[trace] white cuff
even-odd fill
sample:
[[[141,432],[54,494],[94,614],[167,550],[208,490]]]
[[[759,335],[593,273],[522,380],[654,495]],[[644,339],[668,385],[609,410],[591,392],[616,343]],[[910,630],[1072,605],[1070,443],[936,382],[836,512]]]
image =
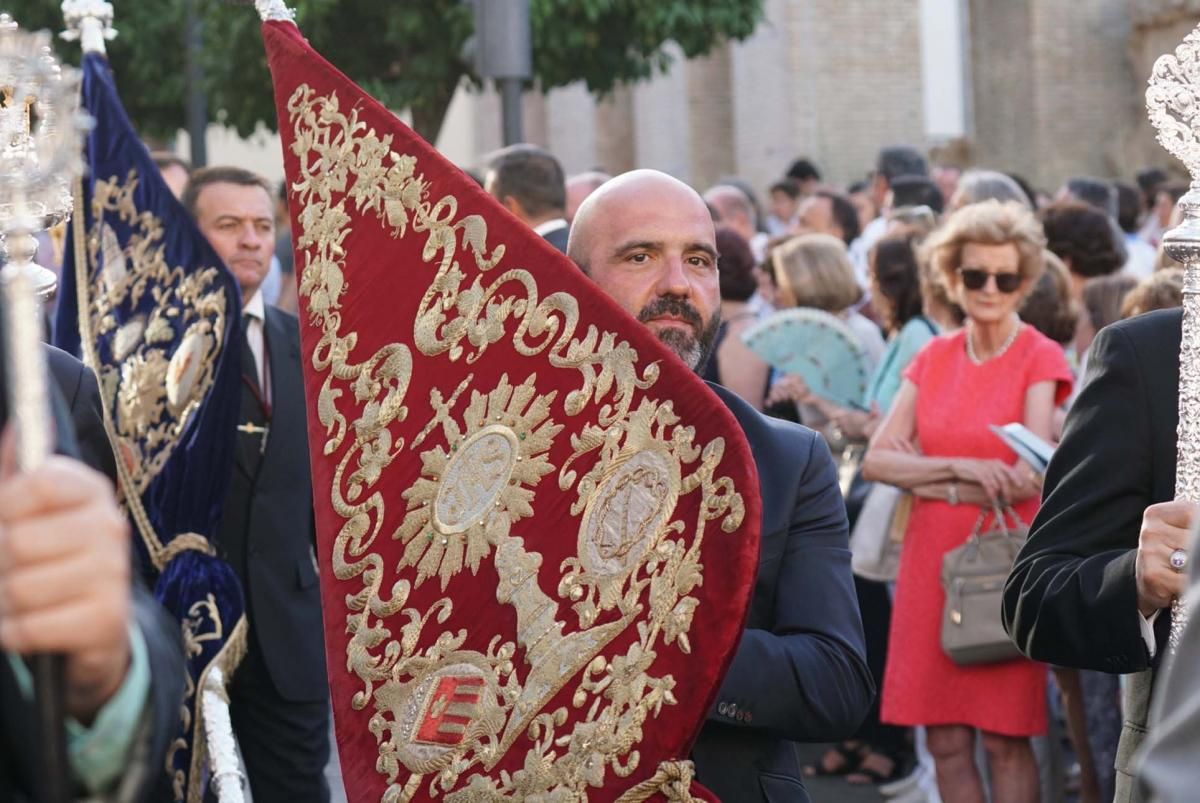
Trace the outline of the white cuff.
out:
[[[1156,654],[1156,639],[1154,631],[1154,625],[1157,619],[1162,612],[1162,608],[1147,617],[1138,612],[1138,618],[1142,636],[1147,648],[1150,659],[1154,658]]]

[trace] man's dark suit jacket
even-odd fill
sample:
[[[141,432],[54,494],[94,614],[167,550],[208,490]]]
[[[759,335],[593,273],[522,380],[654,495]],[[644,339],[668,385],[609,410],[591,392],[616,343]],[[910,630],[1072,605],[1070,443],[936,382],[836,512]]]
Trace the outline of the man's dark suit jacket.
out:
[[[179,628],[147,591],[135,586],[133,597],[133,614],[147,647],[151,684],[148,714],[119,788],[122,800],[143,801],[165,776],[162,769],[167,747],[178,728],[185,673]],[[94,374],[79,361],[56,348],[45,346],[51,379],[61,401],[56,418],[58,432],[75,433],[77,451],[86,464],[113,477],[115,473],[114,459],[104,428],[97,384]],[[16,685],[8,660],[0,655],[0,801],[32,801],[38,793],[35,776],[38,765],[33,734],[35,723],[33,712]],[[61,437],[59,442],[70,443],[71,437]]]
[[[549,232],[542,237],[562,253],[566,253],[569,236],[569,226],[563,226]]]
[[[792,741],[834,741],[852,736],[868,711],[875,691],[866,662],[864,637],[851,573],[846,514],[833,461],[822,438],[807,428],[763,416],[730,391],[711,385],[737,418],[747,438],[758,469],[762,504],[761,549],[758,574],[745,631],[711,713],[693,749],[698,781],[725,801],[801,802],[810,800],[801,780],[801,769]]]
[[[1117,674],[1138,673],[1126,687],[1125,725],[1117,758],[1118,801],[1135,800],[1130,782],[1132,753],[1143,737],[1152,682],[1152,662],[1140,630],[1134,565],[1143,513],[1148,506],[1175,499],[1181,310],[1150,313],[1104,328],[1091,344],[1084,387],[1068,415],[1062,441],[1049,465],[1041,507],[1005,587],[1003,611],[1006,629],[1026,656],[1049,663]],[[1156,621],[1157,644],[1164,645],[1170,618],[1166,611]]]
[[[116,485],[115,459],[103,422],[103,415],[97,380],[92,370],[67,353],[55,347],[43,344],[51,378],[68,410],[73,426],[79,457],[84,463],[106,475]]]
[[[271,418],[266,450],[256,470],[241,447],[226,499],[218,543],[241,579],[248,604],[248,620],[272,681],[284,700],[299,701],[326,701],[327,693],[320,596],[313,552],[315,537],[298,323],[294,316],[267,305],[264,324],[271,384]]]

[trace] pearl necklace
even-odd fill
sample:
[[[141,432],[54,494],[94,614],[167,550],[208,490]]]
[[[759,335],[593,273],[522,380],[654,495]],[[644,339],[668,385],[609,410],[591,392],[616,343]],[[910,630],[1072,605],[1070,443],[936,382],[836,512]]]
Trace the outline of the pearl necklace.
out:
[[[1010,334],[997,350],[986,359],[980,359],[975,350],[973,340],[973,327],[969,326],[967,331],[966,342],[966,348],[968,357],[971,362],[978,366],[989,360],[993,360],[1000,357],[1012,346],[1023,327],[1022,323],[1019,321]]]

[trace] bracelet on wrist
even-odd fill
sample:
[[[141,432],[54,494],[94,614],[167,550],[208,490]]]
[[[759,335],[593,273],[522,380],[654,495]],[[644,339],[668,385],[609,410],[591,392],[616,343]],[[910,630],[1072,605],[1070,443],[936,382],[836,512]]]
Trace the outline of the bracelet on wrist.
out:
[[[947,500],[950,505],[957,506],[959,503],[958,491],[956,482],[952,482],[948,485],[947,492]]]

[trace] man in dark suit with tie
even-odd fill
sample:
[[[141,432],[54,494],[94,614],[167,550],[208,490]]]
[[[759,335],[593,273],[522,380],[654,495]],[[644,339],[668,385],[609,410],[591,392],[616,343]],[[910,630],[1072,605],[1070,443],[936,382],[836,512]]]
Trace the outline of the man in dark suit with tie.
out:
[[[565,253],[569,235],[569,226],[566,216],[566,183],[563,169],[557,159],[544,149],[529,144],[518,144],[501,149],[490,158],[484,180],[484,188],[506,208],[558,250]]]
[[[200,229],[238,280],[243,298],[242,359],[243,388],[236,463],[218,537],[219,548],[240,577],[246,598],[249,627],[248,650],[233,679],[230,713],[256,803],[325,803],[330,796],[323,772],[329,757],[329,710],[317,568],[298,324],[295,317],[264,303],[258,290],[269,268],[275,245],[274,207],[270,186],[257,175],[237,168],[217,167],[196,171],[181,199]]]
[[[726,801],[808,801],[793,740],[835,741],[852,736],[867,712],[874,695],[851,572],[846,516],[831,455],[821,438],[808,428],[766,418],[730,392],[714,384],[713,389],[734,413],[749,443],[758,469],[762,506],[760,567],[745,632],[692,754],[698,781]],[[639,170],[606,182],[582,204],[575,219],[568,254],[598,285],[695,371],[704,362],[719,324],[719,282],[714,227],[703,199],[688,186],[658,171]]]
[[[1171,567],[1171,552],[1187,548],[1192,506],[1175,500],[1181,310],[1176,309],[1145,314],[1103,329],[1090,347],[1088,373],[1082,390],[1068,415],[1064,434],[1047,471],[1042,505],[1005,586],[1003,611],[1005,626],[1019,648],[1031,658],[1057,665],[1132,675],[1125,687],[1125,724],[1116,761],[1118,803],[1140,800],[1133,778],[1134,753],[1145,736],[1149,703],[1155,674],[1166,645],[1172,598],[1183,590],[1187,576]]]

